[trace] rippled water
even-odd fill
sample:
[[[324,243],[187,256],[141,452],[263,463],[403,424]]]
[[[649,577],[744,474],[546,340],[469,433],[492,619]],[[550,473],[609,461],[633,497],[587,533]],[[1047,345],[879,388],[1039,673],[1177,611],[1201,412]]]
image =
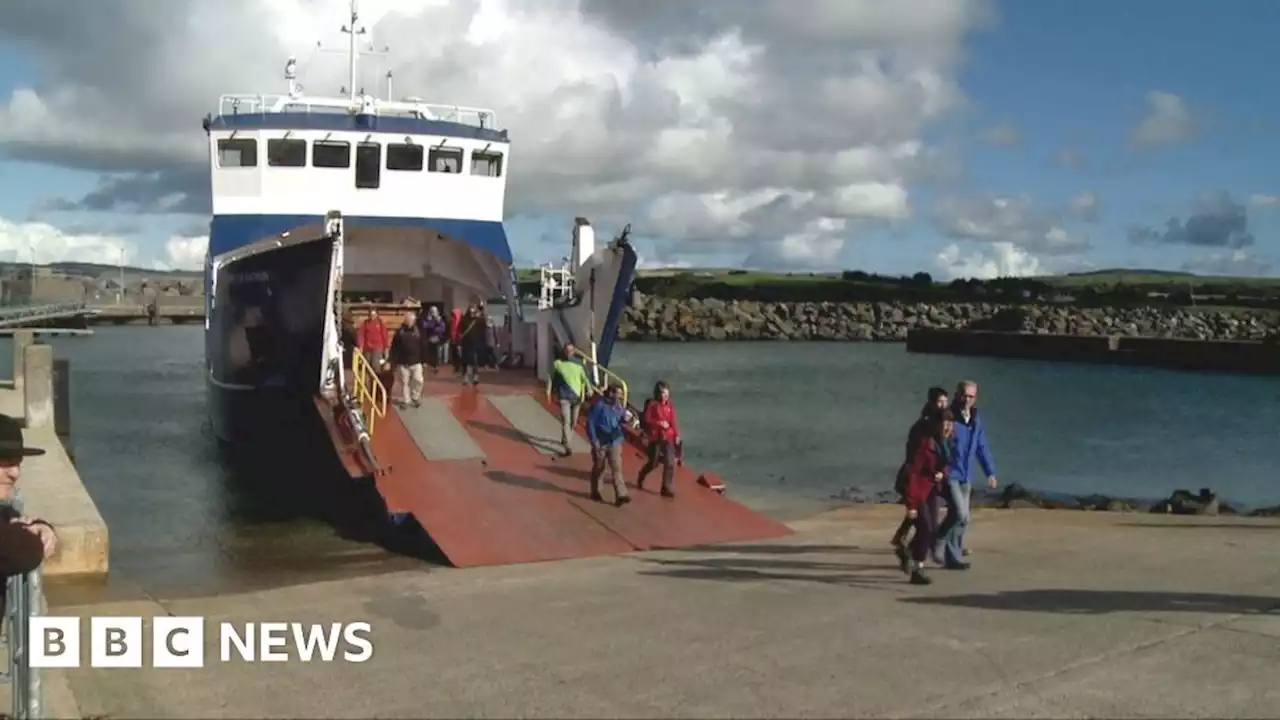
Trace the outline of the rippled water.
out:
[[[790,343],[629,344],[620,345],[613,365],[642,397],[660,377],[673,384],[691,465],[720,471],[735,495],[777,515],[793,516],[819,508],[832,494],[852,484],[874,491],[888,487],[901,457],[903,438],[930,384],[952,386],[963,377],[980,381],[982,406],[1002,481],[1071,493],[1097,492],[1142,497],[1161,497],[1176,487],[1214,487],[1230,500],[1248,504],[1280,503],[1280,490],[1269,451],[1280,422],[1280,377],[1201,375],[1172,371],[985,358],[909,355],[901,345]],[[81,473],[110,528],[113,570],[155,584],[223,587],[345,570],[360,572],[389,567],[384,553],[337,538],[329,527],[309,518],[308,494],[274,488],[229,471],[219,458],[205,420],[202,329],[198,326],[99,328],[93,337],[53,339],[56,353],[73,361],[73,441]],[[314,470],[285,462],[292,486],[305,486]],[[11,355],[7,339],[0,347],[0,374],[8,374]]]

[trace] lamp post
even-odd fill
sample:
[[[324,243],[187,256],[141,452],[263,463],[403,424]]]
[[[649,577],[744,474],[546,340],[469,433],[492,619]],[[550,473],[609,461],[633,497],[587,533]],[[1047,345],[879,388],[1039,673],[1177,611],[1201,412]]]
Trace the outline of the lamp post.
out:
[[[30,257],[30,272],[29,295],[29,304],[34,305],[36,301],[36,257],[34,245],[34,241],[28,238],[28,245]]]

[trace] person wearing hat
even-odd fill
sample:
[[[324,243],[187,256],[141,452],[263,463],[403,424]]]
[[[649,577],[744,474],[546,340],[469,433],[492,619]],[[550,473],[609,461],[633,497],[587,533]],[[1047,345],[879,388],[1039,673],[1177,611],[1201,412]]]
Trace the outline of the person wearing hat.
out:
[[[0,414],[0,504],[0,539],[0,575],[7,576],[22,574],[34,570],[57,551],[57,537],[53,527],[46,521],[21,516],[8,502],[12,499],[20,474],[21,466],[24,458],[45,455],[45,449],[26,447],[20,422],[11,416]]]

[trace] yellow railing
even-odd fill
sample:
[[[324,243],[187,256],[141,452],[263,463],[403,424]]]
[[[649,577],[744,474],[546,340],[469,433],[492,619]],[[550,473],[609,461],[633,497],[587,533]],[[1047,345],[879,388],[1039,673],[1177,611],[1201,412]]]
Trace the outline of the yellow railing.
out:
[[[376,419],[385,416],[387,401],[387,390],[376,372],[369,363],[361,351],[357,348],[353,354],[353,369],[355,397],[364,414],[368,432],[370,437],[374,435]]]
[[[621,389],[623,406],[626,407],[629,397],[629,393],[627,383],[621,377],[579,350],[575,348],[572,354],[582,361],[587,370],[588,382],[593,392],[600,393],[610,384],[617,384]],[[597,370],[602,380],[602,384],[598,385],[593,382],[594,375],[593,368]]]

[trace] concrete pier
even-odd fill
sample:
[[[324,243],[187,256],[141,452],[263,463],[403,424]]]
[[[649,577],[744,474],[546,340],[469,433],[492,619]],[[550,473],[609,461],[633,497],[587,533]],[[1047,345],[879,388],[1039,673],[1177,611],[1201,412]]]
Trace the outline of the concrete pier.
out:
[[[44,563],[44,576],[48,579],[70,576],[100,578],[108,573],[108,535],[107,526],[59,438],[55,421],[54,362],[52,346],[33,342],[30,329],[14,333],[14,377],[10,382],[0,383],[0,411],[25,422],[24,439],[26,445],[45,449],[45,455],[26,458],[19,483],[27,515],[47,520],[56,528],[59,538],[59,553]]]
[[[970,330],[950,330],[916,327],[907,333],[907,351],[917,353],[969,355],[1143,366],[1188,370],[1280,374],[1280,344],[1248,341],[1222,341],[1126,336],[1092,336]]]
[[[899,507],[849,508],[793,525],[796,534],[777,541],[471,570],[413,569],[333,582],[289,584],[237,595],[176,584],[167,591],[65,594],[55,612],[91,616],[205,616],[206,665],[197,669],[80,669],[67,671],[83,716],[179,718],[248,717],[610,717],[651,718],[770,717],[1278,717],[1280,702],[1274,670],[1280,662],[1280,571],[1273,562],[1280,521],[1036,510],[978,510],[970,534],[974,565],[966,572],[934,571],[931,587],[908,585],[886,543],[902,514]],[[360,664],[333,662],[269,662],[220,661],[217,622],[371,623],[374,656]],[[144,665],[150,665],[150,640],[143,648]]]

